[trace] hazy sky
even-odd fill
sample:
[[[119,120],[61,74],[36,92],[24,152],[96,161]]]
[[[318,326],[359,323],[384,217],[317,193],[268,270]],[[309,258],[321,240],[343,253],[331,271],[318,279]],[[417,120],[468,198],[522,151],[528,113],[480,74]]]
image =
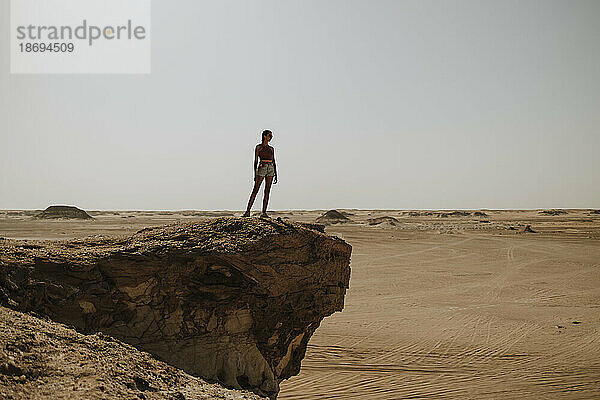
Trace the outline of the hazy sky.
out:
[[[263,129],[272,129],[280,182],[273,187],[270,208],[507,208],[600,207],[600,1],[441,1],[303,0],[241,1],[155,0],[152,4],[152,75],[11,75],[9,56],[9,0],[0,0],[0,181],[0,208],[44,208],[51,204],[72,204],[88,209],[244,209],[251,189],[253,149]],[[262,192],[254,206],[260,208]]]

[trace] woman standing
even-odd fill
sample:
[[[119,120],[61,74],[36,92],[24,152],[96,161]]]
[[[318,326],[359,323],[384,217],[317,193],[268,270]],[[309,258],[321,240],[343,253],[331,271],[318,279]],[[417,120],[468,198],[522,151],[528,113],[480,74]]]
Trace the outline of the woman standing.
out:
[[[253,167],[254,175],[254,186],[248,202],[247,209],[242,217],[249,217],[252,206],[264,178],[265,185],[261,217],[269,217],[266,212],[270,193],[271,184],[277,184],[277,172],[273,147],[269,146],[269,142],[273,137],[271,130],[264,130],[262,133],[262,142],[255,147],[255,154]]]

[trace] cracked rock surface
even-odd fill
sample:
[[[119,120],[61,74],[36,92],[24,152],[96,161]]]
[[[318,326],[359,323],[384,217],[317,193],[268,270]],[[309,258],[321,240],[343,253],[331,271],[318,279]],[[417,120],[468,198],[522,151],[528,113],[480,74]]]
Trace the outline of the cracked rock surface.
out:
[[[324,317],[343,309],[345,292],[349,284],[351,246],[342,240],[322,233],[318,226],[278,220],[266,220],[255,218],[221,217],[201,222],[171,225],[144,229],[129,237],[94,237],[64,241],[30,241],[0,240],[0,303],[19,311],[33,311],[74,327],[84,334],[103,332],[151,353],[168,363],[187,372],[232,388],[250,390],[262,396],[276,397],[282,380],[298,374],[308,341]]]
[[[264,398],[250,392],[225,388],[217,383],[209,383],[155,359],[149,354],[102,333],[84,335],[55,322],[19,312],[0,306],[0,398],[15,400],[61,400],[80,399],[93,400],[116,399],[179,400],[212,400],[216,399],[239,400],[259,400]]]

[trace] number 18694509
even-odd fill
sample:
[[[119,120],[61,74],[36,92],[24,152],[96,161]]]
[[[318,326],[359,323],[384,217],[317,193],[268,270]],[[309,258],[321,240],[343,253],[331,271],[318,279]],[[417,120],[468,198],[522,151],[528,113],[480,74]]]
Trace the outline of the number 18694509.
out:
[[[46,43],[42,42],[40,43],[20,43],[19,46],[21,52],[32,53],[65,53],[67,52],[72,53],[74,50],[74,43]]]

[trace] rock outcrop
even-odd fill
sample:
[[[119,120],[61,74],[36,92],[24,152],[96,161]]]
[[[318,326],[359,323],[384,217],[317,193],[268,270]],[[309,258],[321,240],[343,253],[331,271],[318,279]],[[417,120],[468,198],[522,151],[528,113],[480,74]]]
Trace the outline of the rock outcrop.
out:
[[[470,212],[458,210],[454,210],[456,211],[444,212],[439,212],[438,211],[437,216],[442,218],[455,217],[464,217],[469,216],[472,214]]]
[[[94,219],[90,215],[83,210],[73,206],[56,205],[54,206],[50,206],[40,213],[35,216],[36,219]]]
[[[320,224],[328,225],[340,223],[345,223],[352,222],[349,218],[340,212],[336,210],[329,210],[321,216],[316,219],[316,222]]]
[[[129,237],[116,238],[96,237],[59,242],[0,240],[0,303],[21,311],[34,311],[75,327],[82,333],[104,332],[153,354],[172,365],[211,381],[218,381],[231,388],[251,390],[260,395],[276,398],[282,380],[298,374],[308,341],[324,317],[343,309],[345,292],[349,285],[351,246],[339,238],[328,236],[304,224],[254,218],[221,217],[202,222],[144,229]]]
[[[560,210],[555,209],[551,210],[545,210],[539,211],[539,213],[540,215],[555,216],[567,214],[567,211],[563,210]]]
[[[209,383],[155,359],[149,354],[102,333],[84,335],[59,323],[0,307],[0,398],[16,400],[112,399],[191,400],[225,399],[236,400],[260,400],[265,398],[250,392],[225,388],[217,383]]]
[[[532,225],[526,225],[526,226],[523,231],[523,232],[530,233],[535,233],[537,232],[533,230],[531,226]]]
[[[389,216],[383,216],[381,217],[371,218],[366,221],[368,225],[392,226],[395,226],[400,225],[400,221],[397,219],[393,217]]]

